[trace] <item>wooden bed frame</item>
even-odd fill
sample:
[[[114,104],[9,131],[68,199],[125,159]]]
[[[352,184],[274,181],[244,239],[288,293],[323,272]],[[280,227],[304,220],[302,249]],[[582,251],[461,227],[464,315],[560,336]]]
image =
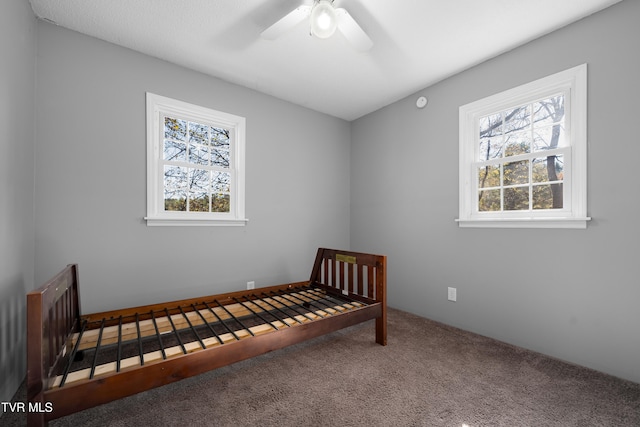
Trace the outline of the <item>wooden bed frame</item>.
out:
[[[319,248],[309,281],[293,283],[86,315],[81,314],[77,265],[70,265],[40,288],[27,294],[27,371],[28,425],[46,425],[48,421],[278,349],[375,318],[376,342],[386,346],[386,256]],[[114,359],[105,362],[105,353]]]

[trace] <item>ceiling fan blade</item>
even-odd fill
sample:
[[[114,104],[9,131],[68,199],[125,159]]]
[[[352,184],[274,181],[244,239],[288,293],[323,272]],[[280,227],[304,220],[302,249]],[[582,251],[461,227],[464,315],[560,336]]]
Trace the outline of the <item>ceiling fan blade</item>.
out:
[[[343,8],[336,9],[336,14],[338,21],[337,27],[344,36],[353,46],[356,49],[363,52],[368,50],[373,46],[373,42],[348,12]]]
[[[261,33],[261,37],[268,40],[274,40],[295,26],[310,15],[311,6],[302,5],[292,11],[266,29]]]

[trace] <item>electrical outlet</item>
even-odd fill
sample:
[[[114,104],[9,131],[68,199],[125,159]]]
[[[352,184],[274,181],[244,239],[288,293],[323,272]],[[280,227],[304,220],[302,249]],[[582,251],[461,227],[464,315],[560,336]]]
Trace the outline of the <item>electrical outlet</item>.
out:
[[[255,289],[255,281],[248,281],[247,284],[247,288],[248,290]]]
[[[448,287],[448,300],[450,301],[454,301],[454,303],[457,299],[457,289],[452,287]]]

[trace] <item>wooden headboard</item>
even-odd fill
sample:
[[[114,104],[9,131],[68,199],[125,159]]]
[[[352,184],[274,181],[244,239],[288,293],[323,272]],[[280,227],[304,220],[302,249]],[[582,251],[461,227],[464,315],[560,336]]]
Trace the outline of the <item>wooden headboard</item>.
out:
[[[68,361],[70,350],[67,346],[71,335],[79,330],[80,322],[80,302],[78,284],[78,264],[71,264],[41,287],[27,294],[27,367],[27,396],[29,401],[42,401],[42,393],[49,385],[50,378],[63,368]]]
[[[330,292],[348,294],[351,298],[365,300],[367,299],[382,303],[383,312],[381,317],[377,319],[376,336],[376,342],[386,346],[386,256],[349,251],[319,248],[310,279],[310,285],[320,286]]]

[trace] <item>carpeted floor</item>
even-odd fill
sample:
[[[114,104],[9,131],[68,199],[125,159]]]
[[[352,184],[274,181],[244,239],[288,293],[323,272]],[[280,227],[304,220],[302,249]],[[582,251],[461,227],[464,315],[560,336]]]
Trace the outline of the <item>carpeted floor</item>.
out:
[[[374,326],[371,322],[176,383],[54,421],[50,426],[137,426],[141,425],[278,426],[435,426],[469,427],[490,426],[640,426],[640,385],[580,367],[396,310],[390,309],[388,346],[382,347],[374,343]],[[0,419],[2,426],[25,425],[24,415],[5,413]],[[25,401],[24,385],[16,394],[15,401]]]

